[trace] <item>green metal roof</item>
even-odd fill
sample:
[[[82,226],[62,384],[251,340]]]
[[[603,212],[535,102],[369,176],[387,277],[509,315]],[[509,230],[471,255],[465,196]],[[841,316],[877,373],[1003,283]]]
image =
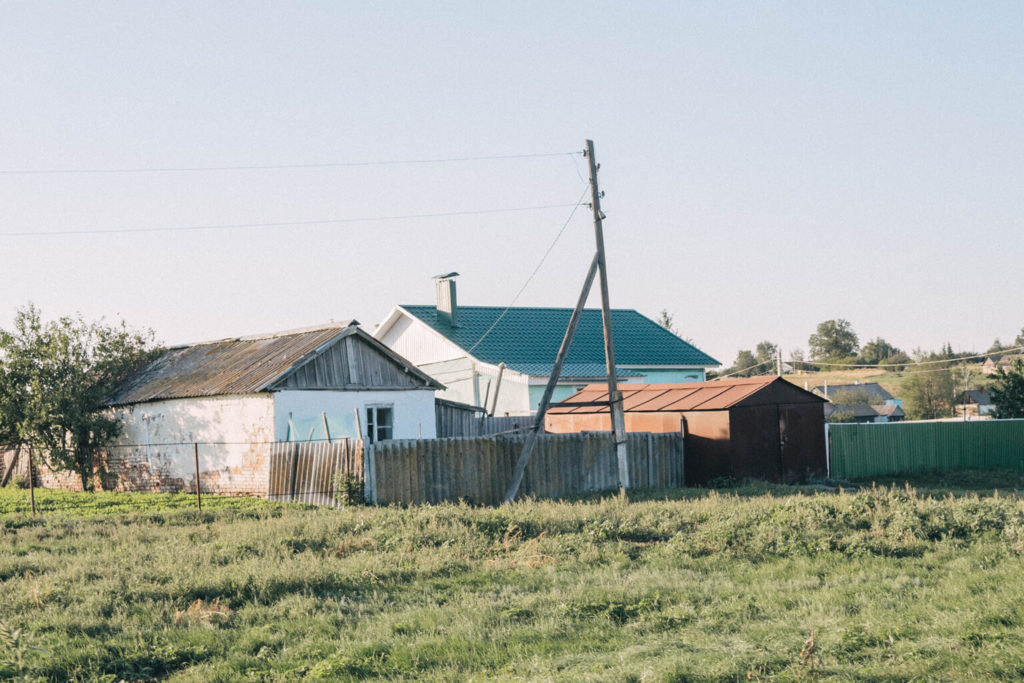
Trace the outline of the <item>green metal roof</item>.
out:
[[[435,306],[403,305],[402,308],[480,360],[491,363],[551,365],[556,357],[573,309],[569,308],[546,308],[512,307],[499,319],[505,309],[501,307],[458,306],[458,328],[438,319]],[[710,366],[721,364],[716,360],[633,309],[612,309],[612,322],[616,365],[658,366],[671,365]],[[566,361],[575,364],[605,364],[601,309],[584,309]]]

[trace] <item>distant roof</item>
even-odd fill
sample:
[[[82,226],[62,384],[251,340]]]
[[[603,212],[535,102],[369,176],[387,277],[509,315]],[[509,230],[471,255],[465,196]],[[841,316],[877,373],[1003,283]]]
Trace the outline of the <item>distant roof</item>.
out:
[[[509,367],[542,364],[549,368],[556,357],[573,309],[516,307],[506,310],[502,307],[458,306],[458,327],[439,319],[434,305],[403,305],[399,306],[444,336],[482,361],[495,364],[505,362]],[[645,366],[658,365],[712,366],[721,365],[718,361],[633,309],[612,309],[612,322],[616,364]],[[605,357],[601,311],[597,309],[584,309],[566,363],[577,367],[605,365]],[[591,377],[605,376],[603,371]]]
[[[846,404],[840,404],[836,405],[830,403],[825,405],[825,414],[826,418],[837,412],[846,413],[856,418],[861,417],[869,417],[873,418],[882,414],[878,409],[884,406],[872,406],[866,403]]]
[[[748,406],[777,404],[784,395],[786,402],[812,402],[825,403],[825,399],[804,390],[779,377],[755,377],[704,382],[661,384],[625,384],[618,387],[623,396],[623,406],[626,412],[668,412],[720,410],[743,404]],[[592,384],[552,407],[549,412],[553,414],[609,412],[607,406],[585,405],[608,400],[607,385]]]
[[[889,417],[905,417],[905,413],[898,404],[886,404],[882,405],[871,406],[877,414]]]
[[[981,390],[969,390],[966,392],[967,396],[968,402],[980,405],[990,405],[992,402],[991,397],[987,391]],[[963,403],[963,393],[956,402],[959,403]]]
[[[885,400],[892,400],[894,397],[878,383],[861,383],[859,384],[850,384],[828,385],[827,390],[830,398],[837,392],[854,391],[863,390],[869,397]],[[813,391],[819,394],[824,394],[826,386],[814,386]]]
[[[430,386],[442,386],[358,327],[358,321],[353,321],[279,333],[227,339],[168,348],[155,360],[131,377],[115,391],[106,405],[121,405],[159,400],[253,393],[264,391],[343,337],[357,335]]]

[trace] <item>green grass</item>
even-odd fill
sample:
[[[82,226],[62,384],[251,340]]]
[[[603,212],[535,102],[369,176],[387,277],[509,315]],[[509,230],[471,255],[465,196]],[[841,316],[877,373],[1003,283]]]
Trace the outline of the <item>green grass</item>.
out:
[[[0,514],[0,623],[22,632],[14,646],[0,651],[0,677],[52,680],[401,680],[685,681],[690,680],[1003,680],[1024,677],[1024,505],[1014,495],[922,495],[908,486],[833,493],[755,485],[722,493],[693,490],[656,494],[631,502],[615,497],[570,503],[528,502],[497,508],[444,505],[414,508],[306,509],[255,502],[204,502],[203,516],[185,508],[157,511],[175,497],[138,498],[145,511],[96,510],[91,501],[109,494],[54,494],[65,508],[33,517],[20,512]],[[10,510],[25,491],[0,489],[0,510]]]
[[[196,510],[196,494],[178,493],[174,494],[121,492],[97,492],[85,494],[59,490],[37,488],[34,493],[37,511],[41,514],[58,513],[73,516],[161,513],[180,510]],[[228,510],[270,510],[284,507],[282,503],[272,503],[258,498],[244,497],[202,496],[203,511]],[[32,512],[29,490],[12,486],[0,488],[0,515]]]

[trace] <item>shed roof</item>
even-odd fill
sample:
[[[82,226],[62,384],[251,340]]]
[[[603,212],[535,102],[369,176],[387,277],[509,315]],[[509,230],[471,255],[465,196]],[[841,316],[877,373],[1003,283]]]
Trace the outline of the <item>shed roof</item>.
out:
[[[438,317],[436,307],[432,305],[403,305],[399,307],[421,321],[482,361],[495,364],[503,362],[509,365],[542,364],[549,369],[556,356],[572,313],[573,308],[555,308],[458,306],[458,326],[454,327]],[[660,365],[717,366],[719,362],[633,309],[612,309],[613,338],[617,365],[640,366]],[[604,365],[605,357],[601,309],[584,309],[565,363],[575,365]]]
[[[739,406],[768,405],[778,403],[824,403],[825,399],[802,389],[778,377],[757,377],[714,381],[665,384],[625,384],[618,387],[623,396],[623,407],[626,412],[676,412],[721,410]],[[609,408],[605,405],[592,405],[608,399],[607,385],[592,384],[549,409],[549,414],[571,414],[608,412]]]
[[[107,405],[122,405],[159,400],[255,393],[267,390],[343,338],[355,335],[423,381],[425,385],[438,388],[442,386],[406,360],[358,327],[358,321],[353,321],[278,333],[234,338],[168,348],[153,361],[123,383],[108,400]]]

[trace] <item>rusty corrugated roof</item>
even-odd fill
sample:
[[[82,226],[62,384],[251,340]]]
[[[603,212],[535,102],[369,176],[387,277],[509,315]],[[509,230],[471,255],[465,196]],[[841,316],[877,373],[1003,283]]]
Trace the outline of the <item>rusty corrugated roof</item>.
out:
[[[149,401],[259,392],[287,373],[321,347],[353,330],[359,324],[354,321],[276,334],[234,338],[169,348],[154,361],[126,381],[108,401],[108,405],[122,405]]]
[[[620,384],[619,388],[623,396],[623,404],[625,412],[665,412],[715,410],[727,409],[770,387],[775,382],[783,382],[785,390],[793,390],[818,400],[824,400],[777,377],[757,377],[714,381],[665,384]],[[585,405],[608,400],[607,384],[592,384],[559,403],[552,406],[548,412],[552,414],[608,413],[608,406]]]

